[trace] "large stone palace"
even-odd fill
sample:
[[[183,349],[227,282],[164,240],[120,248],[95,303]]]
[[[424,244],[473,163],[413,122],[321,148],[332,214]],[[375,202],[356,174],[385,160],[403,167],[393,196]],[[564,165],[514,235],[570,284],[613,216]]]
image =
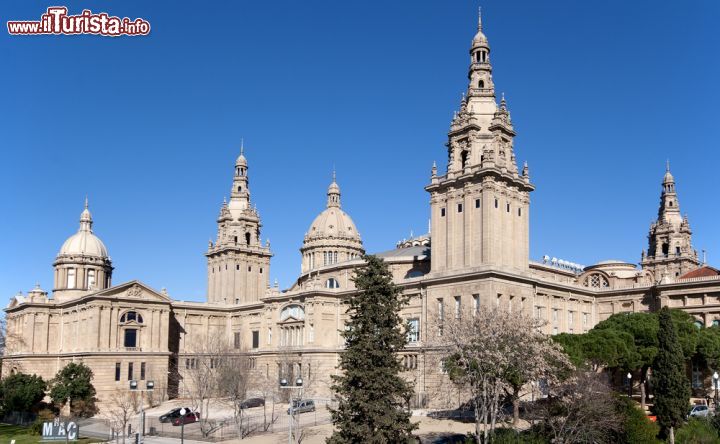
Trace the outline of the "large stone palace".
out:
[[[187,376],[210,341],[222,340],[233,351],[250,357],[253,370],[271,379],[301,375],[306,379],[308,396],[330,397],[330,375],[336,373],[346,315],[344,302],[355,290],[352,277],[365,251],[358,227],[342,206],[340,188],[334,177],[328,189],[325,209],[313,220],[300,246],[301,272],[293,286],[284,291],[269,282],[272,248],[261,240],[261,219],[251,200],[249,163],[242,151],[233,167],[230,199],[222,204],[217,219],[217,237],[207,248],[207,303],[183,302],[138,281],[112,283],[113,266],[107,248],[95,233],[87,201],[80,217],[79,230],[64,242],[54,262],[54,286],[51,294],[39,288],[14,296],[6,309],[8,340],[2,367],[3,373],[22,371],[50,378],[68,362],[81,361],[93,368],[99,399],[106,399],[130,380],[152,379],[169,396],[182,396],[187,390]],[[399,242],[392,250],[376,253],[387,262],[396,283],[410,299],[402,314],[412,328],[402,358],[421,402],[428,397],[440,404],[443,397],[429,397],[443,370],[428,358],[429,342],[438,321],[465,311],[497,306],[545,319],[547,334],[584,332],[616,312],[656,311],[663,306],[679,307],[694,315],[699,326],[720,324],[720,272],[702,263],[693,247],[688,217],[681,214],[675,180],[668,166],[661,182],[659,211],[649,230],[647,251],[643,251],[639,265],[610,259],[587,267],[547,257],[535,262],[529,259],[530,193],[534,191],[527,164],[519,168],[514,149],[514,129],[506,99],[497,100],[493,82],[489,43],[480,23],[471,44],[467,91],[450,126],[447,143],[448,160],[444,173],[433,164],[425,190],[430,194],[430,233]]]

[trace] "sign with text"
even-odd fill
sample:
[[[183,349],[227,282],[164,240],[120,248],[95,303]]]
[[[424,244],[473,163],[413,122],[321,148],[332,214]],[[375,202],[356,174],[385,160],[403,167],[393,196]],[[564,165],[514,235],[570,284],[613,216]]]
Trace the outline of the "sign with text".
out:
[[[70,421],[66,422],[59,419],[61,418],[57,418],[53,421],[43,423],[42,434],[42,441],[77,441],[79,434],[79,426],[74,422]]]

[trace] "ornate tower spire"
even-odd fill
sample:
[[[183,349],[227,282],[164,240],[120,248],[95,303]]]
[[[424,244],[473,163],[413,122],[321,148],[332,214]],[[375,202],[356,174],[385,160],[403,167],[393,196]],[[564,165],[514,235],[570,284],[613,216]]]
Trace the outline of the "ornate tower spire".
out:
[[[81,214],[80,221],[80,231],[92,232],[92,225],[93,223],[91,214],[89,209],[88,199],[86,195],[84,205],[84,209]]]
[[[492,67],[490,61],[490,48],[488,40],[483,32],[482,25],[481,9],[479,7],[478,16],[478,25],[477,32],[472,41],[470,50],[471,60],[468,76],[469,80],[468,91],[467,93],[468,97],[494,97],[494,87],[492,79]]]
[[[230,196],[230,206],[236,208],[245,209],[249,207],[250,197],[248,174],[248,165],[246,157],[244,155],[244,142],[241,138],[241,150],[240,154],[236,160],[235,167],[235,173],[233,179],[233,183]]]
[[[340,208],[340,195],[341,197],[340,189],[336,181],[336,173],[333,169],[332,178],[332,182],[328,188],[327,197],[328,197],[327,202],[327,208],[335,207]]]
[[[643,269],[647,269],[653,272],[656,280],[660,280],[665,275],[671,278],[676,278],[696,268],[700,265],[696,251],[692,248],[691,239],[692,234],[687,217],[681,215],[677,193],[675,187],[675,180],[670,170],[669,160],[666,164],[666,171],[663,178],[657,221],[652,223],[648,234],[649,246],[647,255],[641,258],[641,265]]]
[[[260,229],[262,225],[257,209],[251,206],[248,173],[248,163],[244,153],[244,141],[241,141],[241,152],[236,160],[229,203],[224,200],[217,220],[218,228],[216,242],[209,242],[206,254],[208,261],[208,301],[212,303],[227,304],[238,304],[256,301],[263,297],[267,286],[271,253],[268,246],[262,246]]]
[[[518,169],[514,152],[514,130],[505,97],[497,105],[490,61],[490,44],[483,30],[481,14],[479,15],[477,29],[471,44],[467,93],[461,100],[459,111],[452,120],[447,142],[448,154],[447,174],[439,176],[433,168],[430,183],[425,189],[431,194],[432,244],[431,271],[459,270],[488,265],[523,271],[527,270],[529,262],[529,193],[535,189],[530,182],[527,167],[522,172]]]

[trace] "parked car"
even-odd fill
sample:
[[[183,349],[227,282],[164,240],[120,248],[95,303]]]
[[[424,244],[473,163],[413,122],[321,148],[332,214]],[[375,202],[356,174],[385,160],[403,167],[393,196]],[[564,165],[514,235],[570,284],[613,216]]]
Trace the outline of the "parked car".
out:
[[[245,409],[249,408],[260,407],[265,405],[265,400],[261,398],[249,398],[241,403],[240,406],[241,409]]]
[[[162,423],[169,423],[173,422],[173,420],[181,416],[180,412],[183,407],[179,407],[174,409],[173,409],[159,417],[159,421]],[[186,410],[190,411],[191,409],[186,407],[185,406]]]
[[[696,405],[691,408],[688,415],[688,418],[693,417],[706,417],[708,416],[710,412],[708,406],[704,405]]]
[[[188,424],[196,422],[200,420],[200,414],[192,411],[188,411],[184,416],[179,416],[172,421],[173,426],[179,426],[183,424]]]
[[[292,406],[287,411],[289,415],[292,409],[293,414],[296,413],[315,412],[315,405],[313,400],[299,400],[297,401],[293,401]]]

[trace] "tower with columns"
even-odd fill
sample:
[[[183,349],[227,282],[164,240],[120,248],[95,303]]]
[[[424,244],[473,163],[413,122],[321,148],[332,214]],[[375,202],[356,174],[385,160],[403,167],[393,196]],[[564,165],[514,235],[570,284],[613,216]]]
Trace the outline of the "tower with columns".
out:
[[[490,46],[479,16],[477,32],[471,43],[467,93],[461,99],[460,109],[453,118],[448,136],[448,157],[446,174],[440,176],[434,164],[431,173],[431,183],[425,188],[431,195],[432,272],[459,270],[486,265],[523,270],[527,270],[529,255],[529,194],[534,188],[530,182],[527,165],[519,172],[513,148],[514,130],[505,97],[497,105],[490,58]]]
[[[236,160],[229,202],[223,201],[217,221],[218,227],[216,242],[210,241],[206,255],[208,262],[208,302],[216,304],[239,304],[258,301],[268,288],[271,254],[269,244],[263,245],[261,239],[261,222],[257,208],[251,207],[247,159],[244,155],[244,147],[241,147],[241,154]]]
[[[687,216],[681,215],[678,197],[675,186],[675,181],[668,162],[663,180],[657,220],[651,224],[648,236],[648,252],[643,251],[641,259],[642,268],[651,272],[655,280],[659,281],[665,276],[672,278],[676,278],[698,267],[700,263],[698,259],[697,252],[693,247],[691,241],[692,234]]]

